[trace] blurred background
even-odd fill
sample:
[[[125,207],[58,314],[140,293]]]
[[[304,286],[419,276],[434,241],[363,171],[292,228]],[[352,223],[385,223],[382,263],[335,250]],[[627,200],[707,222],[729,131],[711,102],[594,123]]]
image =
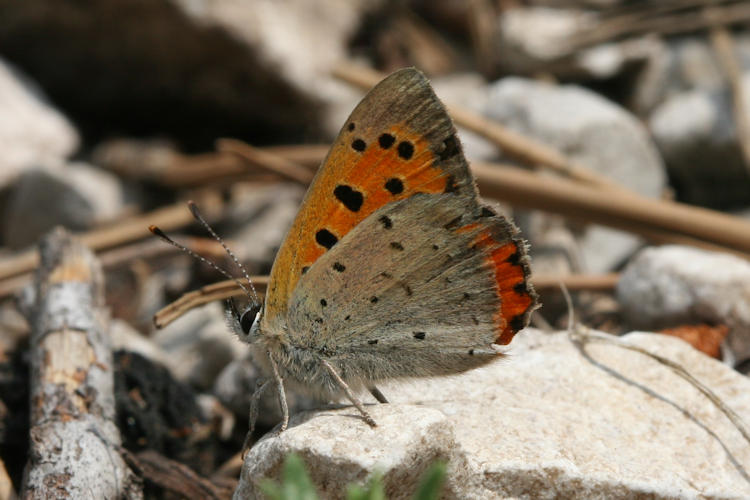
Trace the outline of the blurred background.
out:
[[[415,66],[427,74],[440,97],[467,120],[459,121],[459,135],[470,163],[500,163],[539,175],[540,184],[567,177],[579,167],[593,175],[595,189],[604,189],[603,179],[649,200],[675,201],[750,219],[750,59],[750,2],[713,0],[410,0],[0,0],[0,348],[0,453],[14,485],[19,485],[27,444],[28,326],[16,303],[35,266],[34,243],[58,224],[78,233],[103,261],[118,364],[118,417],[128,450],[153,449],[210,476],[236,452],[246,427],[247,395],[256,376],[243,347],[227,332],[217,303],[197,310],[157,332],[151,320],[155,312],[185,292],[221,279],[215,272],[148,235],[148,224],[157,224],[187,246],[231,269],[227,256],[192,219],[184,201],[193,198],[253,275],[265,275],[305,190],[303,172],[313,172],[351,110],[379,76],[405,66]],[[566,218],[530,194],[524,208],[498,196],[530,242],[544,303],[536,325],[564,326],[568,312],[558,291],[541,283],[543,277],[589,276],[574,296],[581,317],[591,326],[618,334],[635,327],[689,327],[681,334],[715,357],[732,324],[719,317],[655,320],[643,326],[615,294],[618,274],[647,242],[680,243],[675,235],[608,227],[607,216]],[[750,341],[735,344],[735,365],[747,372]],[[750,250],[690,233],[705,245],[723,246],[746,257]],[[265,406],[265,428],[276,423],[272,401]],[[132,401],[135,388],[152,406],[147,410]],[[296,409],[315,404],[297,397]]]

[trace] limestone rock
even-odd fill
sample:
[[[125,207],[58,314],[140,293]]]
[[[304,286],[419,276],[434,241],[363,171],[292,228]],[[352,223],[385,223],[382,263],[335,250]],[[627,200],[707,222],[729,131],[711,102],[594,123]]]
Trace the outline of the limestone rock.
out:
[[[59,224],[74,231],[84,231],[101,222],[113,219],[125,208],[125,195],[123,187],[114,175],[83,163],[70,163],[59,168],[43,167],[28,169],[17,180],[10,190],[6,207],[2,215],[3,235],[3,242],[11,248],[21,248],[33,244],[40,236]]]
[[[3,111],[0,115],[0,150],[4,151],[0,158],[0,187],[4,187],[11,182],[26,168],[41,164],[48,164],[60,166],[60,160],[66,158],[77,149],[79,140],[77,132],[66,118],[50,105],[35,84],[0,58],[0,107]]]
[[[263,376],[251,360],[249,355],[231,362],[224,367],[216,378],[212,391],[222,404],[231,410],[235,415],[244,420],[249,414],[251,396],[256,388],[257,381]],[[272,390],[266,390],[259,402],[258,426],[273,427],[281,421],[281,412],[279,408],[277,391]],[[289,410],[292,414],[301,411],[319,407],[320,403],[306,396],[287,389],[287,401]]]
[[[649,120],[649,125],[677,188],[677,194],[681,200],[689,203],[718,208],[737,208],[750,204],[750,176],[740,150],[732,116],[732,108],[729,93],[725,90],[693,89],[674,94],[654,110]],[[750,91],[750,73],[745,73],[742,82],[745,92]]]
[[[233,335],[226,323],[222,307],[215,302],[200,308],[192,310],[154,334],[153,341],[167,354],[169,367],[174,377],[183,382],[188,382],[201,389],[210,388],[219,374],[227,364],[247,354],[248,348]]]
[[[459,376],[383,384],[381,388],[392,404],[368,406],[379,426],[371,430],[351,407],[298,414],[285,434],[265,436],[247,455],[235,498],[254,498],[260,478],[277,477],[285,454],[294,451],[303,458],[314,483],[326,497],[340,497],[348,481],[363,483],[376,469],[382,472],[391,498],[410,498],[415,480],[434,459],[448,460],[447,497],[452,498],[686,498],[732,498],[749,496],[750,447],[735,427],[699,392],[668,369],[646,356],[614,346],[590,343],[583,354],[563,333],[547,334],[529,328],[515,338],[507,358]],[[655,334],[633,333],[623,338],[681,364],[716,393],[747,422],[750,418],[750,380],[674,338]]]
[[[728,343],[738,361],[750,358],[750,263],[735,256],[680,246],[664,246],[642,250],[629,264],[623,273],[617,288],[618,299],[624,311],[624,316],[637,328],[659,328],[687,324],[724,324],[729,327]]]
[[[557,86],[509,76],[492,85],[486,114],[509,127],[559,149],[575,161],[647,197],[659,197],[666,183],[666,176],[662,162],[644,127],[625,110],[588,90],[574,86]],[[580,237],[583,271],[598,272],[609,271],[633,252],[639,243],[632,235],[610,229],[590,227]]]

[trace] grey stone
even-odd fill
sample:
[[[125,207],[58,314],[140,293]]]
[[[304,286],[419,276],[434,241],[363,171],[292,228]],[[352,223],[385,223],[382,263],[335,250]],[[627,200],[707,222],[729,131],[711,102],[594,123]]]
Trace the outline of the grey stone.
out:
[[[248,356],[234,360],[225,367],[216,378],[212,392],[220,401],[236,415],[244,419],[249,415],[250,401],[258,380],[264,377]],[[260,400],[257,424],[260,426],[273,427],[282,420],[277,393],[273,390],[266,390]],[[287,390],[287,402],[290,412],[294,413],[313,408],[319,407],[321,403],[291,390]]]
[[[729,327],[728,344],[737,360],[741,361],[750,358],[750,263],[736,256],[679,246],[665,246],[644,249],[626,267],[617,286],[617,296],[627,319],[637,328],[656,328],[697,323],[724,324]]]
[[[112,174],[82,163],[71,163],[59,168],[40,167],[26,170],[16,181],[9,193],[3,217],[3,242],[11,248],[22,248],[32,244],[43,234],[59,224],[73,231],[84,231],[103,221],[111,220],[121,213],[125,205],[125,195],[119,180]]]
[[[492,85],[486,115],[517,131],[557,148],[574,161],[616,181],[622,185],[646,197],[659,197],[666,184],[666,174],[657,150],[640,122],[625,110],[590,91],[577,86],[558,86],[510,76]],[[629,234],[599,227],[590,227],[581,234],[580,239],[583,271],[598,272],[609,271],[630,255],[639,246],[639,240]]]
[[[0,58],[0,110],[0,149],[3,153],[0,157],[0,188],[5,187],[26,169],[41,164],[60,168],[62,159],[66,158],[78,148],[79,138],[76,130],[64,116],[52,107],[34,83]]]
[[[247,455],[234,498],[258,498],[257,483],[263,478],[277,478],[285,455],[292,451],[304,458],[313,481],[326,498],[342,496],[346,483],[362,483],[375,471],[382,471],[389,498],[410,498],[415,482],[434,459],[447,460],[447,498],[737,498],[750,496],[750,447],[737,430],[702,394],[668,368],[643,355],[611,345],[589,344],[583,355],[564,333],[550,334],[526,328],[509,347],[509,357],[459,376],[381,384],[392,404],[368,406],[379,426],[372,430],[351,407],[296,414],[289,429],[278,436],[269,433]],[[635,332],[622,338],[685,366],[746,421],[750,418],[750,380],[699,352],[677,338]]]
[[[228,234],[233,243],[232,247],[238,258],[245,263],[251,273],[267,272],[283,239],[299,209],[304,192],[302,186],[286,183],[280,183],[272,185],[239,185],[232,188],[231,205],[228,209],[229,215],[229,223],[236,228]]]
[[[726,89],[718,90],[693,89],[674,94],[654,110],[649,120],[649,126],[677,187],[680,199],[689,203],[720,208],[735,208],[750,204],[750,171],[745,164],[739,145],[733,119],[730,97]],[[745,73],[742,83],[746,93],[750,91],[750,73]]]
[[[153,341],[167,354],[169,367],[174,377],[202,390],[211,388],[220,372],[231,362],[247,354],[248,348],[233,335],[226,323],[223,308],[217,302],[192,310],[153,334]]]

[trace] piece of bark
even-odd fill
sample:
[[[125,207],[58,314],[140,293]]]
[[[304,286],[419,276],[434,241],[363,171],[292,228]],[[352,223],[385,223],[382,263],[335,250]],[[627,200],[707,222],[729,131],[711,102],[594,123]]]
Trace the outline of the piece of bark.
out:
[[[40,266],[35,276],[34,293],[27,317],[32,327],[31,347],[30,448],[22,494],[23,498],[143,498],[141,481],[128,467],[120,454],[120,436],[115,421],[115,408],[112,354],[108,334],[108,317],[103,294],[104,282],[100,264],[92,253],[66,231],[58,228],[45,237],[40,244]]]
[[[175,497],[190,500],[217,500],[230,497],[236,486],[236,481],[219,481],[215,483],[199,475],[184,464],[170,459],[152,450],[146,450],[134,455],[128,454],[126,458],[133,468],[139,470],[144,479],[160,489],[165,497]]]

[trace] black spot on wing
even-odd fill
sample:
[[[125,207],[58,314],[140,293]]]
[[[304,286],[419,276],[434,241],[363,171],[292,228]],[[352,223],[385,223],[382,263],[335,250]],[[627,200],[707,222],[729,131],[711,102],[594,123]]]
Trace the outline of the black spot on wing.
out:
[[[347,209],[353,212],[358,212],[363,204],[364,198],[363,194],[347,185],[338,185],[334,190],[334,195]]]
[[[368,340],[368,344],[370,345],[374,345],[378,343],[378,340],[376,339],[372,340]]]
[[[326,229],[322,229],[316,232],[315,238],[317,243],[324,247],[328,249],[332,248],[338,241],[338,238],[332,233]]]
[[[349,123],[348,127],[347,127],[349,131],[353,131],[355,128],[355,123],[353,122],[351,123]]]
[[[447,179],[445,188],[444,189],[444,193],[452,193],[458,191],[458,186],[456,183],[455,176],[453,175],[449,175]]]
[[[459,142],[455,134],[444,140],[442,146],[442,150],[438,154],[439,158],[444,161],[456,155],[460,152]]]
[[[399,157],[405,160],[409,160],[413,156],[414,150],[414,145],[407,141],[403,141],[398,144],[397,150]]]
[[[511,265],[515,266],[520,264],[520,256],[521,258],[520,252],[517,251],[512,254],[506,259],[506,262],[511,264]]]
[[[413,335],[414,338],[419,340],[423,340],[425,337],[426,336],[426,332],[414,332]]]
[[[403,245],[398,242],[391,242],[390,245],[391,248],[395,250],[401,251],[405,250],[404,249]]]
[[[514,331],[518,331],[525,327],[525,321],[524,314],[520,314],[513,317],[513,318],[510,322],[510,326]]]
[[[385,229],[391,229],[393,226],[392,221],[388,216],[384,215],[378,219],[381,223]]]
[[[402,193],[404,189],[403,183],[400,179],[396,178],[391,178],[386,181],[385,187],[391,194],[396,195]]]
[[[386,149],[390,148],[394,143],[396,138],[392,135],[387,133],[383,133],[379,138],[378,141],[381,148]]]
[[[342,264],[338,262],[335,262],[333,265],[333,269],[337,271],[337,272],[341,272],[345,271],[346,267]]]
[[[351,147],[356,151],[361,152],[365,150],[366,148],[366,143],[361,139],[356,139],[352,142]]]

